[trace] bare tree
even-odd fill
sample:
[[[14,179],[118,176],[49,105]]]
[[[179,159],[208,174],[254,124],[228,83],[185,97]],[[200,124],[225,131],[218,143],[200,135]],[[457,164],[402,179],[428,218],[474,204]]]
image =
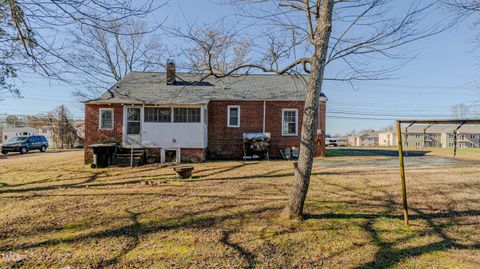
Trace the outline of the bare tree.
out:
[[[229,1],[239,9],[243,19],[250,19],[257,22],[249,32],[253,49],[249,57],[257,60],[232,67],[227,71],[215,68],[215,42],[206,42],[192,28],[176,34],[187,39],[202,48],[207,63],[201,65],[206,68],[203,73],[205,78],[210,77],[221,78],[233,75],[247,74],[256,70],[284,75],[308,74],[306,81],[306,94],[304,108],[299,159],[296,167],[290,199],[284,211],[287,218],[302,218],[305,200],[307,195],[313,163],[315,138],[317,134],[317,124],[320,93],[325,80],[345,81],[349,83],[360,80],[370,80],[387,79],[395,71],[411,59],[411,54],[404,50],[404,45],[440,32],[446,29],[449,25],[438,23],[428,24],[424,22],[427,14],[437,7],[436,1],[428,2],[424,1],[420,4],[412,3],[403,9],[392,8],[392,0],[284,0],[279,1],[267,0],[242,0],[240,1]],[[327,77],[325,73],[327,65],[334,66]],[[370,63],[372,59],[376,59],[375,64]],[[229,30],[228,33],[241,32]]]
[[[478,0],[445,0],[444,2],[448,5],[457,9],[460,11],[464,14],[470,14],[480,12],[480,1]]]
[[[68,109],[63,105],[61,105],[54,110],[45,117],[49,122],[47,126],[52,127],[52,138],[57,146],[61,148],[73,148],[77,144],[82,143],[82,140],[74,126],[74,122]]]
[[[162,59],[165,49],[156,38],[147,37],[149,30],[145,22],[133,19],[130,19],[121,24],[115,21],[108,23],[108,31],[103,28],[87,27],[79,27],[72,33],[73,39],[72,43],[77,44],[75,49],[70,56],[70,61],[76,63],[76,70],[82,79],[84,85],[89,86],[90,91],[78,92],[78,95],[85,96],[90,94],[97,95],[100,90],[124,77],[128,72],[135,71],[154,71],[159,69],[162,65]]]
[[[142,18],[153,11],[159,8],[164,4],[154,0],[133,1],[129,0],[78,0],[74,1],[66,0],[48,0],[44,1],[30,0],[6,0],[0,2],[0,60],[0,89],[6,89],[14,94],[19,95],[18,91],[8,79],[15,76],[18,70],[27,69],[49,77],[58,79],[62,78],[67,66],[71,68],[80,69],[75,62],[69,61],[66,55],[71,47],[65,44],[65,39],[59,35],[72,26],[80,25],[105,31],[111,31],[109,24],[121,24],[132,18]]]
[[[452,107],[452,116],[457,119],[476,118],[478,117],[478,113],[474,106],[468,106],[462,103],[463,104],[457,104],[453,106]]]
[[[18,116],[14,115],[8,115],[5,119],[5,123],[9,126],[14,128],[16,127],[20,127],[24,125],[24,120]]]
[[[214,74],[223,75],[246,64],[251,60],[247,58],[251,48],[251,42],[246,39],[240,39],[236,37],[236,32],[234,28],[227,30],[222,27],[223,23],[211,26],[197,26],[193,25],[189,27],[186,33],[178,29],[170,32],[176,37],[185,38],[194,42],[188,42],[188,45],[183,47],[183,54],[186,59],[183,68],[201,74]]]

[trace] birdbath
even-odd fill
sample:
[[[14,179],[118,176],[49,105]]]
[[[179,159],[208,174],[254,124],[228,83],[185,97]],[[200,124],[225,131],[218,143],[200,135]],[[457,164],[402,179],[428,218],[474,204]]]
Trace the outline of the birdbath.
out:
[[[173,168],[174,170],[177,174],[177,178],[186,179],[191,178],[192,174],[192,172],[194,169],[194,167],[192,166],[177,166]]]

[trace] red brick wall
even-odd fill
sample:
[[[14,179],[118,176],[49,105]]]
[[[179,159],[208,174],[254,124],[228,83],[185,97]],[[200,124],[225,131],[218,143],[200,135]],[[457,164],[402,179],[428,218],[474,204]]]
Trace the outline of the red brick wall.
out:
[[[238,159],[243,157],[243,145],[242,134],[246,132],[263,132],[263,101],[211,101],[208,106],[209,115],[208,120],[208,157],[214,159]],[[272,134],[270,156],[274,158],[280,157],[280,149],[294,146],[299,147],[303,110],[303,102],[295,101],[266,101],[266,126],[265,131]],[[293,108],[298,109],[299,122],[298,125],[299,129],[298,136],[282,136],[282,109]],[[240,106],[240,128],[231,128],[227,127],[227,107],[230,105],[236,105]],[[323,155],[324,136],[321,134],[317,140],[316,153],[317,157]],[[319,110],[324,112],[320,116],[320,126],[325,126],[325,105],[323,104]]]
[[[240,159],[243,155],[243,145],[242,134],[246,132],[262,132],[263,118],[263,101],[211,101],[208,106],[208,157],[214,159]],[[293,101],[266,101],[266,131],[272,134],[270,157],[275,158],[280,157],[279,149],[294,146],[299,147],[303,110],[303,102]],[[122,139],[123,123],[123,109],[122,105],[103,105],[85,104],[85,163],[90,163],[92,160],[92,153],[89,146],[96,143],[101,143],[114,142],[121,143]],[[281,111],[285,108],[294,108],[298,109],[299,122],[298,126],[299,128],[298,136],[282,136],[281,131],[281,124],[282,116]],[[319,127],[323,130],[317,138],[315,152],[315,156],[324,156],[325,152],[325,117],[326,107],[325,103],[320,103],[320,110]],[[99,130],[99,108],[114,108],[114,126],[113,130]],[[241,113],[240,120],[240,128],[227,128],[227,105],[239,105]],[[202,149],[182,149],[182,160],[185,155],[185,161],[200,161],[205,159],[206,152]]]
[[[206,149],[196,148],[181,148],[181,161],[184,162],[201,162],[205,161],[206,157]],[[161,148],[148,148],[147,150],[147,154],[148,156],[152,156],[157,158],[160,159],[161,155]]]
[[[184,162],[201,162],[205,161],[206,155],[206,151],[205,149],[191,148],[182,148],[181,151],[181,161]]]
[[[93,156],[91,149],[89,146],[96,143],[114,143],[112,142],[120,143],[122,142],[123,120],[123,105],[105,105],[85,104],[85,149],[84,160],[86,164],[92,162]],[[114,108],[114,128],[111,130],[99,130],[99,114],[100,108]]]

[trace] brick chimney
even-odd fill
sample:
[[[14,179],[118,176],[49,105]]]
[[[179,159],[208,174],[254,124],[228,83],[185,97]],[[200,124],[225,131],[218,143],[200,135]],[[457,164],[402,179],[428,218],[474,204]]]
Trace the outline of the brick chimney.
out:
[[[174,85],[175,83],[175,74],[176,70],[175,63],[174,61],[169,59],[167,62],[166,70],[166,84],[169,85]]]

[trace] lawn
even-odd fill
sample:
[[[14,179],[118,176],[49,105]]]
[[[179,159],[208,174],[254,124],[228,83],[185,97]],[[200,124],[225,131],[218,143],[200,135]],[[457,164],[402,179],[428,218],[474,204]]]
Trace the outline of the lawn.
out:
[[[429,156],[407,157],[407,164],[422,163],[406,167],[412,219],[410,227],[404,226],[401,217],[400,181],[395,157],[364,154],[340,155],[316,161],[306,205],[306,219],[302,222],[287,221],[279,217],[290,190],[293,166],[287,161],[243,162],[209,162],[195,165],[194,177],[189,180],[177,180],[170,166],[162,168],[155,165],[132,168],[91,169],[82,164],[83,153],[78,151],[28,155],[0,160],[0,267],[52,268],[95,268],[99,267],[116,268],[356,268],[480,268],[480,163],[456,161]]]

